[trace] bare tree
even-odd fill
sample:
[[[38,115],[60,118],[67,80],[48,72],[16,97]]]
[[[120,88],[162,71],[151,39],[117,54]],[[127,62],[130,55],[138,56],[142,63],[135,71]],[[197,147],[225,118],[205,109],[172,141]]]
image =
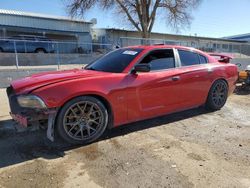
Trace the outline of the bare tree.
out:
[[[126,16],[128,20],[133,26],[137,30],[140,32],[143,38],[149,38],[153,28],[156,19],[159,18],[159,15],[163,15],[167,18],[163,21],[165,21],[175,29],[178,30],[181,28],[189,25],[192,18],[190,13],[199,5],[202,0],[68,0],[68,4],[67,6],[69,13],[72,17],[79,16],[83,16],[85,12],[94,7],[94,6],[98,6],[104,9],[111,9],[115,10],[119,13]]]

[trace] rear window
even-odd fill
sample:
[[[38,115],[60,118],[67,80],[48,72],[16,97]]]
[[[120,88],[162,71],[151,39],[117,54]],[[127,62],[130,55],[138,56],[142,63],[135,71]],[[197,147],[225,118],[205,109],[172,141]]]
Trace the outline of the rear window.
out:
[[[207,58],[205,56],[201,55],[199,55],[200,60],[200,64],[207,64],[208,62]]]
[[[181,61],[181,65],[184,66],[188,66],[200,64],[200,62],[198,54],[194,53],[190,51],[180,50],[178,50],[180,59]]]

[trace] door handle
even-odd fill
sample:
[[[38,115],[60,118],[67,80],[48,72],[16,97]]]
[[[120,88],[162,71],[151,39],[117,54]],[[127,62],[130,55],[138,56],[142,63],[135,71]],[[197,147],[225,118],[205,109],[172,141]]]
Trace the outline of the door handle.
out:
[[[174,76],[173,78],[172,76],[172,81],[176,81],[180,80],[180,76]]]

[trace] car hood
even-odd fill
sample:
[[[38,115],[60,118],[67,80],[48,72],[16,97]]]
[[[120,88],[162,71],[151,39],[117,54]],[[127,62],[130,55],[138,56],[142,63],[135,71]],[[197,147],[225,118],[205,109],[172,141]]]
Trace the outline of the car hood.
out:
[[[71,70],[57,71],[45,72],[36,74],[20,79],[11,82],[11,85],[17,94],[22,93],[27,93],[31,92],[31,91],[44,86],[68,80],[78,79],[83,78],[96,77],[103,76],[110,73],[101,72],[89,70],[79,69],[75,69]]]

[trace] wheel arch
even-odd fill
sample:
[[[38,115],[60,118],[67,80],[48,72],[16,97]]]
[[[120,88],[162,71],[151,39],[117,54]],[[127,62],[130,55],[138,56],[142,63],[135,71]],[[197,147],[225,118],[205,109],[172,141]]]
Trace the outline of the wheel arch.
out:
[[[209,91],[215,82],[220,80],[224,81],[227,85],[228,86],[229,86],[228,81],[223,77],[218,78],[214,79],[212,83],[211,84],[210,89],[209,87]]]
[[[225,81],[225,82],[227,85],[228,87],[229,85],[227,81],[224,77],[219,77],[221,78],[217,78],[212,81],[211,82],[210,86],[208,88],[207,93],[204,98],[204,103],[206,103],[209,96],[209,93],[213,85],[216,81],[221,80]]]
[[[210,110],[212,109],[213,110],[218,110],[222,107],[223,107],[225,103],[219,108],[215,107],[211,107],[211,105],[209,101],[210,99],[211,90],[216,82],[221,81],[225,82],[227,86],[227,91],[228,89],[226,98],[227,100],[229,89],[229,84],[227,80],[225,78],[221,77],[222,78],[218,78],[213,81],[210,87],[206,98],[205,107]],[[226,103],[226,100],[225,101]]]
[[[112,128],[113,126],[114,115],[112,107],[110,102],[104,97],[100,95],[94,94],[90,94],[88,95],[83,95],[86,96],[91,96],[96,98],[102,102],[103,104],[107,109],[109,117],[108,118],[108,128]]]
[[[41,50],[45,53],[47,53],[46,49],[41,47],[37,48],[35,50],[36,54],[39,50]]]
[[[229,87],[228,81],[223,77],[219,77],[221,78],[214,79],[211,84],[208,90],[206,100],[205,102],[207,102],[208,96],[209,98],[209,93],[212,87],[216,81],[223,80],[227,85]]]
[[[114,115],[113,110],[111,104],[108,100],[108,99],[101,95],[97,94],[80,94],[82,95],[78,95],[70,98],[65,101],[64,102],[58,109],[57,111],[57,115],[56,116],[55,121],[57,121],[57,118],[59,113],[65,104],[70,101],[78,97],[87,96],[93,97],[101,101],[107,110],[108,112],[108,126],[107,126],[109,129],[113,127]]]

